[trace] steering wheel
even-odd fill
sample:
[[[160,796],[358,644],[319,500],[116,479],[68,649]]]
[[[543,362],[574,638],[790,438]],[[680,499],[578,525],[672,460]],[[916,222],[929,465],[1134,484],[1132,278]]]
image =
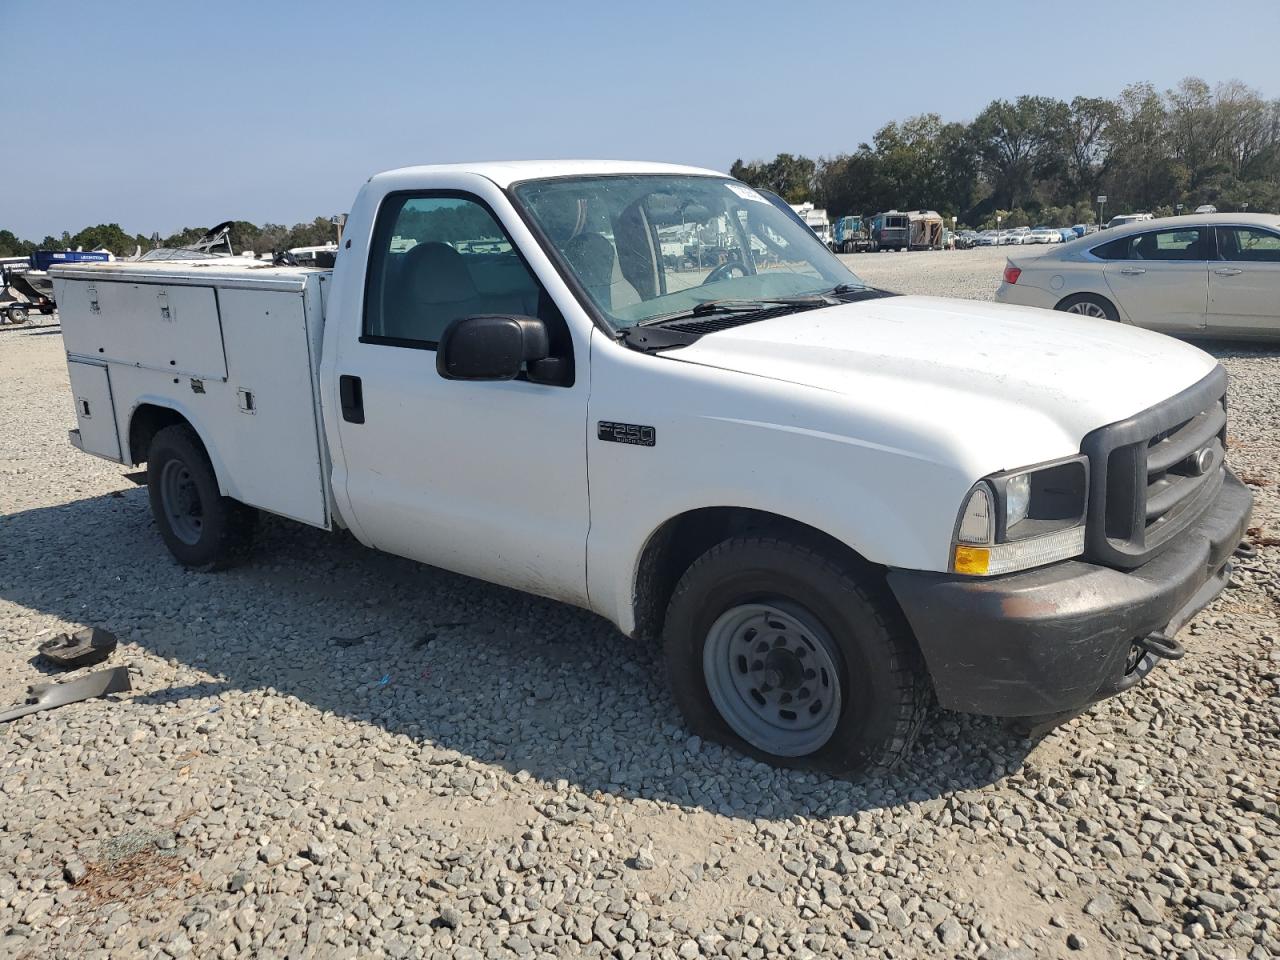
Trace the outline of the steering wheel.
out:
[[[739,271],[739,275],[744,277],[748,275],[747,269],[741,260],[734,259],[721,264],[712,270],[702,282],[703,285],[729,278],[735,270]]]

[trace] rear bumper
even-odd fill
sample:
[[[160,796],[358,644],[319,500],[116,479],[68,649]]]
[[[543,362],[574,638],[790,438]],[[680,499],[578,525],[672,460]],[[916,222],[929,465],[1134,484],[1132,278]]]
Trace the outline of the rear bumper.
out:
[[[995,292],[995,301],[999,303],[1023,306],[1029,306],[1052,309],[1062,297],[1052,292],[1036,286],[1025,280],[1021,280],[1016,284],[1011,285],[1002,280]]]
[[[888,582],[917,638],[941,705],[948,709],[996,716],[1027,717],[1069,713],[1124,690],[1142,680],[1159,660],[1148,651],[1134,664],[1129,661],[1136,642],[1158,632],[1169,638],[1223,590],[1230,576],[1230,560],[1246,530],[1252,505],[1252,493],[1228,471],[1221,491],[1197,524],[1182,532],[1166,550],[1142,566],[1125,572],[1080,561],[1067,561],[1036,570],[989,579],[898,570],[889,571]]]

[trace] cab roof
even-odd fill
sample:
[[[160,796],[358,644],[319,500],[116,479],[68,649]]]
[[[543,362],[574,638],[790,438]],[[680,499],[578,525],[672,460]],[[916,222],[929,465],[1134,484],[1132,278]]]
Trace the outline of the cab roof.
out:
[[[495,161],[411,166],[387,171],[374,176],[371,181],[401,176],[446,173],[468,173],[483,176],[502,188],[523,180],[576,176],[643,174],[692,175],[727,177],[723,172],[697,167],[646,161],[569,159],[565,160],[541,160]]]

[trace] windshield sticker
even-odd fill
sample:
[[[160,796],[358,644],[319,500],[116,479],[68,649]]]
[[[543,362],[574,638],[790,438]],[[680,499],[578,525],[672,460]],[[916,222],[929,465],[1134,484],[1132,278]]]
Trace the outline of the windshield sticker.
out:
[[[743,199],[764,203],[769,203],[766,199],[750,187],[740,184],[730,183],[726,185],[731,192]]]

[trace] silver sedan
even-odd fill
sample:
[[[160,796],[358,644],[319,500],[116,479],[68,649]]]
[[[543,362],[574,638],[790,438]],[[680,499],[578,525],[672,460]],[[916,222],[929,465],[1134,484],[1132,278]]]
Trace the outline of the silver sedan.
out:
[[[996,297],[998,302],[1056,309],[1102,320],[1124,322],[1176,335],[1280,338],[1280,215],[1240,214],[1211,214],[1148,220],[1091,234],[1042,253],[1010,254]]]

